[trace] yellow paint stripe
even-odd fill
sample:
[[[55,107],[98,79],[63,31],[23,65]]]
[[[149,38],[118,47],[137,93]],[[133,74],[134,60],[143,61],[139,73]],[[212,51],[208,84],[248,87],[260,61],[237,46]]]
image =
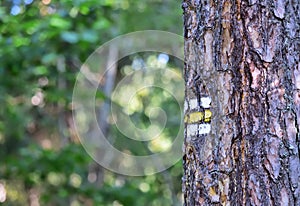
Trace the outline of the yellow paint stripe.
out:
[[[212,113],[210,110],[206,109],[206,110],[203,111],[205,112],[198,112],[200,111],[190,113],[185,115],[184,120],[184,122],[189,124],[201,122],[209,122],[211,121]]]
[[[208,122],[211,121],[212,113],[210,110],[205,110],[205,116],[204,114],[205,118],[204,116],[204,122]]]

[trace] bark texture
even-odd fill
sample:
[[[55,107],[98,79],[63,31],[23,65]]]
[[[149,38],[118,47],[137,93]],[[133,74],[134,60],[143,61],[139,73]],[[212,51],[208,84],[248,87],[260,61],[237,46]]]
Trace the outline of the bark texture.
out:
[[[182,6],[184,14],[185,64],[186,97],[185,108],[184,174],[183,180],[184,206],[205,205],[300,205],[300,73],[300,0],[294,0],[184,0]],[[211,104],[209,109],[212,113],[212,118],[206,120],[199,118],[195,120],[195,111],[204,112],[202,97],[211,97]],[[210,127],[209,134],[203,127],[204,123]]]

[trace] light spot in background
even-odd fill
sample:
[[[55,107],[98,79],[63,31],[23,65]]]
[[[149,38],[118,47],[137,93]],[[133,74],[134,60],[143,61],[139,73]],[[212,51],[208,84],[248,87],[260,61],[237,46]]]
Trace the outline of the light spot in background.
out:
[[[113,206],[124,206],[116,200],[113,202]]]
[[[129,102],[126,106],[128,107],[124,108],[124,112],[126,112],[126,114],[131,115],[135,113],[136,112],[143,111],[143,105],[139,98],[136,96],[132,96],[134,97],[130,98]],[[125,96],[124,97],[125,99]]]
[[[35,95],[31,98],[31,101],[32,105],[37,106],[41,105],[45,102],[43,102],[44,98],[44,94],[40,91],[37,91]]]
[[[145,87],[147,88],[143,88],[137,91],[136,95],[140,97],[148,97],[150,93],[150,91],[149,87]]]
[[[0,144],[4,143],[4,137],[2,133],[0,133]]]
[[[72,206],[80,206],[81,205],[79,201],[77,200],[72,200],[71,205]]]
[[[124,66],[123,69],[123,71],[125,75],[129,75],[133,70],[132,71],[132,67],[127,65],[128,66]]]
[[[151,55],[147,58],[146,62],[148,67],[149,66],[155,68],[159,65],[156,64],[158,64],[158,60],[156,55]]]
[[[135,58],[132,63],[132,68],[135,70],[139,70],[143,68],[144,67],[144,63],[143,59],[139,58]]]
[[[169,60],[169,56],[166,54],[162,54],[164,53],[158,55],[158,63],[164,65],[166,65],[167,64]]]
[[[41,145],[43,149],[51,149],[52,147],[52,142],[48,139],[44,139],[41,141]]]
[[[31,189],[29,192],[30,206],[40,206],[39,201],[39,195],[38,190],[34,189]]]
[[[149,191],[150,189],[150,187],[148,183],[147,183],[144,182],[140,184],[139,187],[140,190],[145,193]]]
[[[47,181],[51,184],[55,186],[58,186],[64,183],[62,182],[65,182],[65,178],[64,174],[62,174],[54,172],[50,172],[47,176]]]
[[[115,186],[120,187],[124,186],[125,182],[125,180],[123,179],[116,179],[115,184]]]
[[[82,179],[81,176],[75,173],[72,173],[70,176],[70,184],[74,187],[78,188],[81,184],[82,183]]]
[[[89,128],[88,120],[87,116],[84,112],[80,111],[76,114],[78,115],[78,119],[79,123],[78,125],[80,125],[80,129],[84,132],[87,132]]]
[[[146,138],[148,140],[152,139],[152,140],[159,137],[159,136],[163,131],[163,127],[157,124],[152,124],[148,127],[147,128],[147,135],[141,138]],[[162,141],[160,141],[153,144],[159,144],[161,145],[154,148],[161,148],[162,150],[165,149],[169,149],[169,148],[171,144],[167,144],[170,142]],[[151,119],[155,119],[155,117],[151,115],[150,118]],[[139,139],[138,137],[137,139]],[[151,143],[153,143],[152,141]]]
[[[42,3],[46,5],[50,4],[51,2],[51,0],[42,0]]]
[[[21,0],[13,0],[13,4],[19,4],[17,5],[21,4]]]
[[[24,3],[27,5],[32,3],[34,1],[32,0],[24,0]]]
[[[38,79],[38,82],[39,86],[44,86],[48,85],[49,81],[47,77],[42,77]]]
[[[40,104],[41,103],[41,99],[37,96],[33,96],[31,100],[32,104],[35,105],[35,106]]]
[[[21,11],[21,7],[17,5],[15,5],[11,8],[11,12],[9,12],[13,15],[18,15]]]
[[[120,1],[120,5],[121,3],[120,7],[125,10],[129,8],[129,2],[126,0],[122,0],[124,1]]]
[[[128,158],[129,159],[125,159],[125,160],[121,162],[120,167],[128,168],[132,167],[135,163],[133,160]],[[127,151],[122,151],[125,153],[129,150],[125,150]]]
[[[1,182],[0,185],[0,203],[2,203],[6,201],[6,190],[3,184]]]
[[[49,14],[54,14],[56,11],[56,9],[50,6],[47,8],[48,15]]]
[[[91,183],[95,183],[97,179],[97,176],[95,172],[90,172],[88,175],[88,181]]]
[[[156,138],[149,143],[148,148],[151,150],[149,151],[156,153],[154,152],[159,152],[166,151],[170,149],[172,145],[172,140],[166,137],[166,136],[161,135],[157,138]]]
[[[69,15],[73,18],[75,18],[78,14],[78,8],[74,7],[70,10]]]

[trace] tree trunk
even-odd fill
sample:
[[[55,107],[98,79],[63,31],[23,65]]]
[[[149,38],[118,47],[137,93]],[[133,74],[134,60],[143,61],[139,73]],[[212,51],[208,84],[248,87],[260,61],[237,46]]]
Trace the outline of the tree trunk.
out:
[[[300,205],[300,125],[300,0],[238,0],[234,1],[224,0],[184,0],[182,6],[184,13],[185,67],[186,94],[185,111],[184,173],[183,182],[184,204],[188,206],[203,205]]]

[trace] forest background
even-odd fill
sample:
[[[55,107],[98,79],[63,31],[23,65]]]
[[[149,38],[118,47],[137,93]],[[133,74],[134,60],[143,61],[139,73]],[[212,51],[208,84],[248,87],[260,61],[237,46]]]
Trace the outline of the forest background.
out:
[[[8,0],[0,2],[0,191],[0,204],[7,205],[73,205],[131,205],[180,205],[182,200],[181,188],[182,166],[181,161],[162,173],[140,177],[133,177],[116,174],[97,165],[94,161],[86,152],[82,146],[75,130],[72,115],[72,95],[76,77],[82,64],[94,50],[106,42],[120,35],[141,30],[162,30],[182,35],[182,13],[180,2],[168,0],[57,0]],[[149,126],[149,117],[145,112],[146,106],[143,104],[153,102],[165,111],[171,119],[164,137],[160,142],[150,142],[148,146],[150,151],[156,152],[161,150],[170,143],[181,122],[180,113],[173,100],[167,98],[163,91],[155,90],[153,95],[140,95],[132,112],[132,120],[138,122],[141,127]],[[160,53],[141,53],[132,55],[119,61],[117,70],[116,83],[128,72],[136,70],[139,65],[158,65]],[[183,65],[171,59],[162,67],[171,68],[181,74]],[[111,123],[109,133],[117,137],[122,135]],[[131,152],[138,154],[144,153],[134,146]],[[117,142],[119,146],[126,145],[126,138]],[[100,93],[98,98],[105,98]]]

